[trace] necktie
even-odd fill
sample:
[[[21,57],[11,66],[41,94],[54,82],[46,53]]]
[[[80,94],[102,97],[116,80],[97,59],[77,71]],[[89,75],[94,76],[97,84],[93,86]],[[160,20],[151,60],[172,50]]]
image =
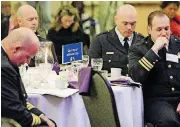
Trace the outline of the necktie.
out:
[[[129,48],[128,39],[126,36],[124,39],[124,48],[128,51]]]

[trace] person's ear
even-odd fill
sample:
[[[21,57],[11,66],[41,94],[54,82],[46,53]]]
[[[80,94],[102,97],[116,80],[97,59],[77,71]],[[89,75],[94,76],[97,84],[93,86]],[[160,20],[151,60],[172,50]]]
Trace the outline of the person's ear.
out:
[[[118,19],[117,18],[119,17],[115,16],[114,17],[114,21],[117,26],[118,22]]]
[[[15,53],[19,52],[22,48],[19,46],[15,46],[13,49],[13,53]]]
[[[17,23],[20,27],[22,24],[22,19],[18,17],[17,18]]]
[[[147,26],[147,31],[150,36],[151,33],[151,27],[149,26]]]

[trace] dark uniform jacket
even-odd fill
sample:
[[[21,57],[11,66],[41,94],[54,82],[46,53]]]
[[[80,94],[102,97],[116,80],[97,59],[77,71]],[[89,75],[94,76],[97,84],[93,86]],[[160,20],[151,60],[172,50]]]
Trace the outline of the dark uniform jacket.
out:
[[[167,52],[166,48],[162,48],[156,55],[151,49],[151,48],[154,44],[150,37],[143,39],[138,43],[133,46],[129,49],[129,72],[132,79],[143,84],[143,88],[144,94],[145,99],[160,97],[179,97],[180,99],[180,58],[178,59],[178,63],[170,61],[166,61],[166,53],[177,55],[179,53],[180,56],[180,38],[175,37],[171,35],[169,43],[168,51]]]
[[[38,116],[43,113],[25,100],[28,98],[23,84],[20,76],[18,67],[14,65],[9,61],[8,57],[2,47],[1,49],[1,117],[5,117],[13,119],[19,123],[22,127],[29,127],[31,126],[40,124],[40,119]]]
[[[51,48],[51,49],[54,60],[54,62],[55,62],[59,63],[57,58],[54,46],[53,42]],[[38,34],[36,33],[37,36],[41,44],[42,43],[47,41],[49,41],[43,38]],[[33,57],[30,62],[29,66],[31,67],[35,67],[35,57]]]
[[[90,46],[89,53],[90,58],[103,58],[103,70],[108,70],[109,73],[110,71],[110,69],[113,68],[121,68],[122,70],[122,75],[127,75],[128,73],[128,59],[127,57],[128,53],[124,47],[121,43],[115,31],[115,28],[111,30],[112,31],[102,33],[95,38],[92,42]],[[143,36],[134,32],[134,35],[132,43],[133,44],[137,42],[141,39],[144,38]]]

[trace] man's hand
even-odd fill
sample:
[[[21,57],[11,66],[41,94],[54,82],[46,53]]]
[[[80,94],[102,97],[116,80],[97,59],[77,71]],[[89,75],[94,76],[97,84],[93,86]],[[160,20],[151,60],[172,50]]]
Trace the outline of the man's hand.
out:
[[[152,48],[152,49],[155,53],[159,53],[157,52],[164,47],[168,47],[169,40],[165,37],[158,37],[155,42]]]
[[[51,127],[55,127],[55,125],[52,121],[48,119],[47,122],[48,126]]]
[[[42,113],[39,117],[43,120],[46,121],[49,127],[55,127],[55,124],[50,120],[43,114]]]
[[[180,102],[177,107],[176,113],[177,112],[179,115],[180,113]]]

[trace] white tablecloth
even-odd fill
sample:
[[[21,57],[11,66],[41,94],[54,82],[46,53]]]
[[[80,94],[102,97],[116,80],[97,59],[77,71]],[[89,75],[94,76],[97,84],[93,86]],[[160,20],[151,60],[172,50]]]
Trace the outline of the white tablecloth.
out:
[[[42,111],[50,118],[54,120],[57,124],[58,127],[90,127],[90,124],[87,112],[86,111],[82,98],[78,93],[76,93],[66,98],[61,98],[49,95],[44,95],[32,94],[28,94],[28,98],[29,102],[30,102]],[[116,86],[112,86],[113,91],[115,95],[115,98],[119,116],[121,127],[142,127],[143,123],[143,105],[142,90],[141,88],[125,87]]]

